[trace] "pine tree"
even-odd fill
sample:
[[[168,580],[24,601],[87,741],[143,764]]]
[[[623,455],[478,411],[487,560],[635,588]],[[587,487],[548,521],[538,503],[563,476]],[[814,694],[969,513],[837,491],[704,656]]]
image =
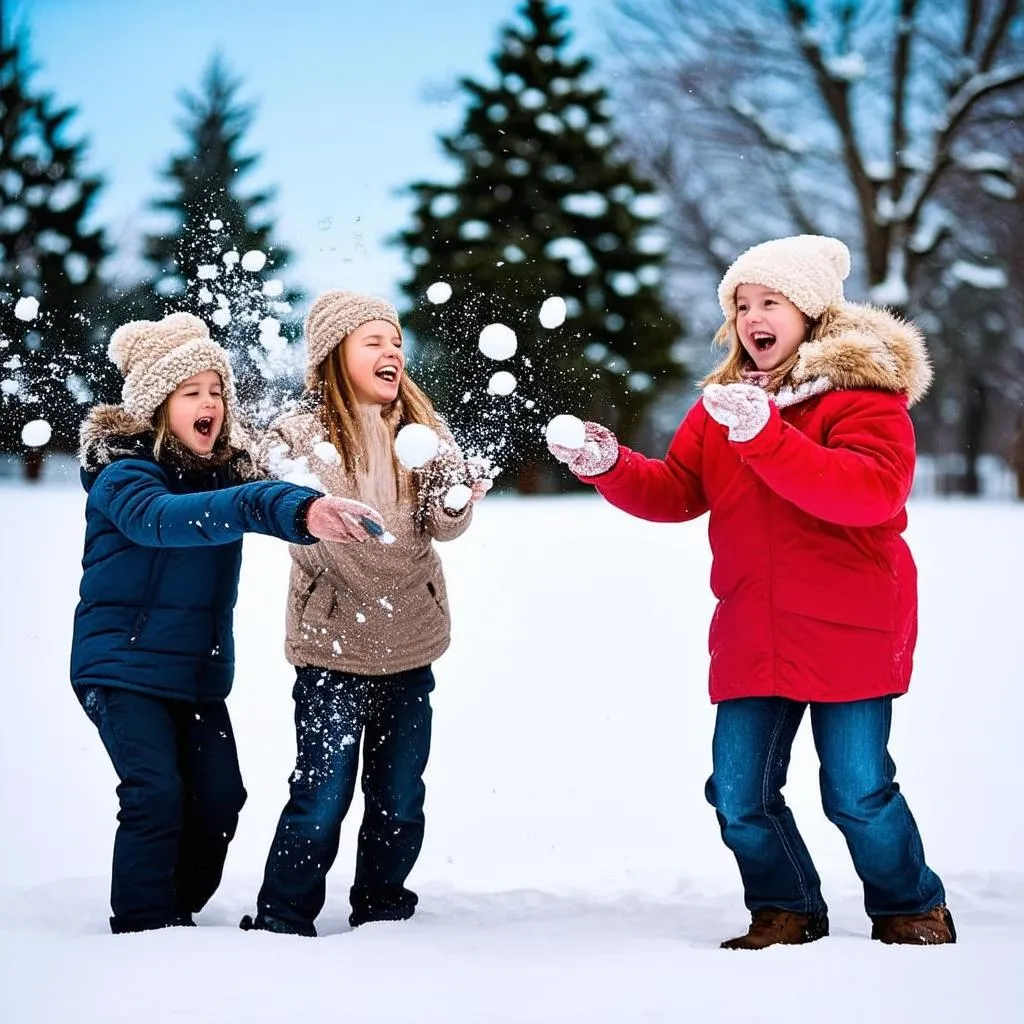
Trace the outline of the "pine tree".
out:
[[[441,139],[444,151],[460,168],[455,184],[419,182],[409,187],[415,196],[414,225],[397,238],[408,252],[415,271],[402,288],[413,305],[407,320],[414,339],[414,367],[466,446],[494,456],[525,491],[566,479],[553,471],[543,444],[543,426],[555,413],[572,412],[604,422],[628,442],[637,433],[659,389],[682,381],[685,369],[673,356],[683,328],[660,298],[661,266],[652,187],[625,163],[611,128],[606,89],[587,84],[593,61],[566,55],[570,34],[561,26],[567,13],[544,0],[524,0],[519,12],[526,27],[506,26],[492,63],[498,77],[494,85],[461,79],[468,105],[461,130]],[[492,321],[505,324],[517,334],[517,358],[498,364],[478,352],[479,331]],[[552,297],[565,300],[568,315],[558,327],[544,327],[537,317],[543,302]],[[518,379],[511,395],[488,394],[491,374],[506,369]],[[430,285],[439,281],[451,286],[451,297],[442,303]]]
[[[0,41],[0,451],[22,455],[31,476],[37,476],[43,448],[23,441],[23,427],[33,420],[44,420],[52,431],[49,448],[71,452],[77,445],[78,426],[88,402],[107,398],[115,385],[103,366],[106,362],[102,341],[90,327],[90,314],[102,289],[97,272],[108,251],[102,230],[86,226],[92,204],[102,186],[101,179],[82,172],[86,143],[67,140],[66,129],[75,108],[57,106],[51,96],[33,92],[24,43]],[[47,438],[37,432],[34,441]]]
[[[152,204],[154,209],[175,219],[173,230],[146,238],[144,252],[155,271],[150,309],[158,315],[169,310],[187,310],[205,318],[215,339],[230,351],[239,394],[254,412],[256,403],[266,395],[268,381],[279,373],[284,339],[277,333],[281,321],[287,322],[298,293],[286,290],[278,275],[289,259],[289,251],[272,241],[274,227],[263,211],[273,198],[271,190],[241,196],[237,183],[256,167],[259,157],[241,152],[243,138],[251,125],[255,109],[236,100],[240,82],[230,76],[219,57],[212,59],[198,94],[184,92],[179,96],[186,113],[182,126],[188,144],[185,152],[172,157],[162,175],[172,191]],[[285,373],[295,369],[285,364]]]

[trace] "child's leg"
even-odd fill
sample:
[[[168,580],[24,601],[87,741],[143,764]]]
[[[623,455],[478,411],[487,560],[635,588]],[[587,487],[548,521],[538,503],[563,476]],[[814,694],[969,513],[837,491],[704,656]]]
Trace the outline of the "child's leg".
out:
[[[264,879],[257,901],[256,928],[316,936],[314,921],[322,909],[326,898],[326,877],[337,855],[343,819],[352,801],[358,769],[359,736],[362,727],[359,712],[359,690],[353,677],[314,668],[300,668],[294,688],[297,760],[290,782],[290,798],[281,815],[267,861]]]
[[[180,910],[184,913],[195,913],[202,909],[220,884],[229,843],[235,834],[240,811],[246,798],[239,766],[234,736],[226,704],[222,701],[183,706],[179,713],[179,759],[184,786],[183,830],[177,870],[177,891]]]
[[[350,893],[352,908],[350,923],[354,926],[374,920],[403,920],[413,915],[418,896],[404,886],[420,852],[424,833],[424,774],[430,747],[432,713],[429,696],[435,685],[430,667],[407,672],[388,681],[388,699],[367,716],[362,784],[366,807],[359,835],[354,883]]]
[[[120,806],[113,853],[110,926],[113,932],[139,931],[179,924],[191,924],[191,919],[181,914],[176,901],[175,877],[182,823],[182,785],[178,764],[178,742],[173,703],[126,690],[104,687],[89,692],[85,708],[98,730],[120,781],[117,790]]]
[[[743,882],[746,907],[752,911],[770,907],[813,916],[826,914],[819,877],[781,792],[786,782],[792,744],[806,705],[780,698],[743,698],[718,704],[713,744],[713,773],[706,786],[706,798],[716,809],[723,840],[735,856]]]
[[[926,864],[921,839],[912,814],[894,779],[896,768],[887,750],[891,722],[892,698],[887,697],[861,701],[812,705],[811,718],[815,743],[821,764],[820,783],[825,815],[843,832],[857,872],[864,885],[866,911],[870,916],[915,914],[925,912],[946,900],[941,881]]]

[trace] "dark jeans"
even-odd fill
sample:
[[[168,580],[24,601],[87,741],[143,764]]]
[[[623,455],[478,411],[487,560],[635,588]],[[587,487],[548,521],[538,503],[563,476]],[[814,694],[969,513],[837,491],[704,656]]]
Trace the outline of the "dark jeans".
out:
[[[83,694],[84,709],[98,731],[120,781],[117,790],[120,806],[113,853],[110,926],[117,933],[191,923],[191,916],[205,905],[220,883],[229,843],[235,832],[240,811],[246,799],[229,714],[224,701],[192,703],[167,700],[116,688],[92,687]]]
[[[420,853],[424,831],[424,773],[429,753],[431,729],[430,693],[435,685],[430,666],[389,676],[365,677],[308,667],[298,669],[294,691],[298,762],[290,781],[290,798],[280,817],[257,902],[256,927],[315,936],[314,921],[325,903],[327,875],[337,856],[342,823],[351,803],[358,772],[360,737],[363,742],[362,788],[365,808],[358,839],[354,884],[350,892],[352,926],[375,920],[400,920],[412,916],[418,899],[404,884]]]
[[[715,807],[724,841],[736,858],[744,886],[746,906],[751,910],[770,906],[807,914],[826,913],[818,875],[780,790],[785,786],[793,741],[807,705],[781,698],[747,698],[719,703],[713,743],[713,773],[705,788],[708,801]],[[864,891],[865,909],[872,916],[921,913],[946,900],[941,881],[926,864],[921,839],[911,812],[894,779],[896,768],[887,750],[891,722],[892,697],[849,702],[810,704],[810,715],[814,741],[820,763],[820,788],[825,815],[842,831]]]

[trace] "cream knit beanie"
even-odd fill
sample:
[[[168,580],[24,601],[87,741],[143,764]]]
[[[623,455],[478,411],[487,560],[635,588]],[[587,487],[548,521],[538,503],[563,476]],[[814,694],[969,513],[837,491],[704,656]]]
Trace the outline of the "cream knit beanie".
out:
[[[332,290],[324,293],[316,299],[305,321],[305,332],[307,344],[307,363],[306,384],[310,389],[317,385],[317,369],[335,347],[341,343],[347,335],[364,324],[373,320],[383,320],[393,325],[401,337],[402,331],[397,312],[391,304],[382,299],[342,290]]]
[[[721,308],[728,321],[736,317],[735,291],[740,284],[756,284],[784,294],[795,306],[812,319],[818,319],[828,308],[844,304],[843,283],[850,270],[850,252],[845,244],[833,237],[816,235],[801,235],[770,240],[754,246],[742,253],[728,269],[717,288]]]
[[[145,422],[151,421],[154,413],[164,400],[184,381],[205,370],[214,370],[220,375],[225,399],[226,427],[230,427],[231,415],[235,399],[231,368],[226,351],[210,338],[207,326],[203,320],[189,313],[179,312],[168,315],[159,321],[134,321],[121,326],[112,335],[108,351],[109,356],[125,377],[122,393],[122,404],[129,414]]]

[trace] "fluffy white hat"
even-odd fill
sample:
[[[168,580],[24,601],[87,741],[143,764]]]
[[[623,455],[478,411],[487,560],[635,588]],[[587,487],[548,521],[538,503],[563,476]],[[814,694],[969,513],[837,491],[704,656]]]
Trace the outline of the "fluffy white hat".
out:
[[[734,319],[736,315],[735,291],[740,284],[756,284],[780,292],[809,317],[816,319],[830,307],[842,305],[844,301],[843,282],[850,272],[850,252],[845,244],[833,237],[816,235],[801,235],[770,240],[754,246],[740,255],[726,272],[718,287],[719,302],[726,319]]]
[[[233,378],[228,357],[224,349],[210,338],[208,329],[203,320],[189,313],[177,312],[157,321],[140,320],[124,324],[113,333],[108,350],[109,356],[125,377],[122,393],[122,402],[126,412],[147,423],[161,403],[184,381],[205,370],[214,370],[221,376],[226,413],[230,414],[234,404]]]
[[[311,388],[317,384],[316,370],[334,348],[342,342],[347,335],[364,324],[374,320],[383,320],[393,325],[401,337],[402,331],[397,312],[391,304],[382,299],[353,292],[338,290],[330,290],[319,296],[311,308],[305,322],[305,332],[307,343],[307,364],[306,385]]]

